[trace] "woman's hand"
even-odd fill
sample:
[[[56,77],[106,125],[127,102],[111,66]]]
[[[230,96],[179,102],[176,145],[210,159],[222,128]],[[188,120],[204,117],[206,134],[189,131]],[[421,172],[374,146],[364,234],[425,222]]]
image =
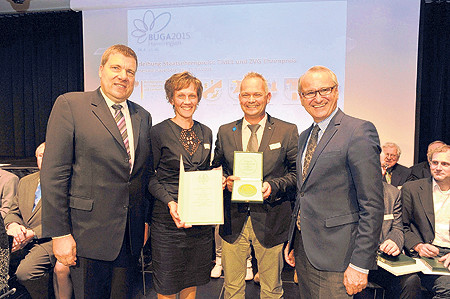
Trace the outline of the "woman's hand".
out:
[[[173,220],[177,227],[178,228],[191,228],[192,226],[193,225],[184,224],[186,223],[182,222],[178,213],[178,206],[177,202],[173,201],[170,201],[168,204],[169,209]]]

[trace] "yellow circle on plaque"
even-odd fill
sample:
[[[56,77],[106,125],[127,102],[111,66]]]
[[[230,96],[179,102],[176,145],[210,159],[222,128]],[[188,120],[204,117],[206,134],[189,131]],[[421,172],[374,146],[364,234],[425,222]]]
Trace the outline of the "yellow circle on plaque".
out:
[[[245,185],[241,185],[238,190],[239,194],[246,197],[250,197],[254,196],[257,192],[257,191],[256,187],[250,184],[243,184]]]

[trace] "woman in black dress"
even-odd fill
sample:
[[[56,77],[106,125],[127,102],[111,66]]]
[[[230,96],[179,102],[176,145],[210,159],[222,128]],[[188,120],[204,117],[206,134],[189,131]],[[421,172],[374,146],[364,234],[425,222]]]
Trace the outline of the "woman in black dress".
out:
[[[211,153],[212,133],[210,129],[201,123],[194,121],[192,117],[201,98],[203,89],[202,83],[188,72],[182,72],[174,75],[165,82],[166,97],[174,109],[175,116],[154,126],[151,131],[151,138],[154,161],[155,175],[150,178],[149,190],[155,199],[152,216],[151,233],[153,268],[153,283],[159,298],[175,298],[176,294],[180,292],[180,299],[196,298],[196,286],[208,283],[210,278],[212,245],[212,231],[210,226],[189,226],[182,222],[178,214],[178,206],[177,202],[178,190],[180,154],[183,158],[185,171],[209,170]]]

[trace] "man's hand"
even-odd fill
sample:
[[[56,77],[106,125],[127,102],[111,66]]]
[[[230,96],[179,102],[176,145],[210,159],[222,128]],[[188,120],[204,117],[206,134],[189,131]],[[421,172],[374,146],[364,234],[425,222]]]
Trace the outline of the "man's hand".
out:
[[[27,230],[24,226],[19,224],[15,222],[11,222],[7,227],[7,234],[14,237],[14,242],[20,243],[24,241],[26,239],[25,235]]]
[[[415,251],[422,257],[436,257],[439,253],[439,249],[433,245],[426,243],[418,243],[414,248]]]
[[[290,252],[288,251],[289,247],[289,243],[288,242],[285,248],[284,253],[285,260],[287,264],[293,267],[295,267],[295,259],[294,252],[293,248]]]
[[[353,295],[360,292],[367,286],[368,280],[368,274],[365,274],[354,269],[349,266],[344,273],[344,278],[343,282],[347,292],[349,295]]]
[[[60,238],[53,238],[53,252],[57,260],[61,263],[66,266],[72,266],[76,265],[76,243],[72,235],[68,235]]]
[[[447,254],[443,256],[440,259],[439,257],[439,262],[442,262],[446,268],[450,271],[450,253],[447,253]]]
[[[234,179],[235,180],[239,180],[240,178],[236,176],[231,175],[226,178],[226,182],[227,188],[229,192],[232,192],[233,186]]]
[[[389,255],[396,256],[400,254],[400,250],[395,242],[390,239],[386,239],[379,247],[381,251]]]
[[[8,225],[7,232],[8,235],[13,236],[13,241],[11,251],[12,252],[19,250],[23,248],[33,239],[35,235],[34,231],[25,227],[24,226],[14,222]]]
[[[271,192],[271,186],[268,182],[264,182],[262,186],[262,189],[261,190],[263,194],[263,199],[267,199],[270,196]]]
[[[188,225],[181,221],[181,219],[178,213],[178,206],[177,202],[173,201],[170,201],[168,204],[170,212],[170,216],[171,215],[174,222],[176,224],[177,228],[188,228],[192,227],[192,225]]]

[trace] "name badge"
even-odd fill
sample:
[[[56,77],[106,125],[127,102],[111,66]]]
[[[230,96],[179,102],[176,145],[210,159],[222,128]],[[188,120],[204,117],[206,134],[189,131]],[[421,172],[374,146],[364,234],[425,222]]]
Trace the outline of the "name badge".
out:
[[[206,149],[210,149],[210,144],[206,144],[205,142],[204,147]]]
[[[384,220],[393,220],[394,219],[394,215],[392,214],[387,214],[385,215],[384,216]]]
[[[279,142],[272,144],[269,145],[270,150],[272,150],[276,149],[281,148],[281,143]]]

